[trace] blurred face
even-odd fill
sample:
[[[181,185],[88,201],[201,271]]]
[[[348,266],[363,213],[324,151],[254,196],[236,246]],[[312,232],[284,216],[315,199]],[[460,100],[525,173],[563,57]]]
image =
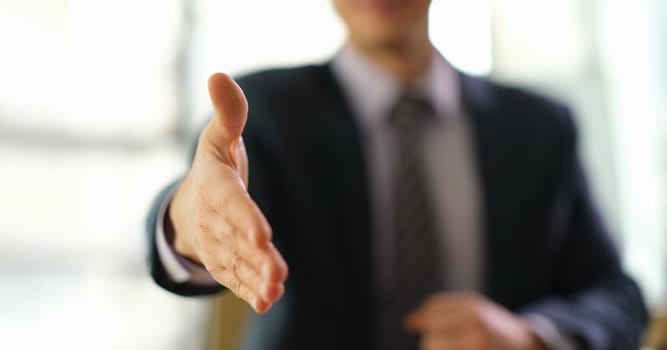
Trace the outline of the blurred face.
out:
[[[356,44],[364,46],[376,46],[395,45],[403,43],[407,40],[422,40],[427,37],[428,15],[428,10],[431,0],[334,0],[334,6],[348,28],[350,39]]]

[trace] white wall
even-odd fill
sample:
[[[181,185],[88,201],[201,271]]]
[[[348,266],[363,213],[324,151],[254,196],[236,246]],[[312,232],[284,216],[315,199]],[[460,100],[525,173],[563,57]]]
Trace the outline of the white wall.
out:
[[[595,197],[621,248],[627,269],[638,279],[650,304],[658,305],[667,302],[667,257],[666,194],[667,148],[664,129],[667,117],[664,105],[667,80],[666,69],[664,12],[658,11],[662,0],[611,0],[607,1],[549,0],[494,0],[494,78],[510,82],[530,86],[567,102],[575,110],[581,134],[581,150]]]

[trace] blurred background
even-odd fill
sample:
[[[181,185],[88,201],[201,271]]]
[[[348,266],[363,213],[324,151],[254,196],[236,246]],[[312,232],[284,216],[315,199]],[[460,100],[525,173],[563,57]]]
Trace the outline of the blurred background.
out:
[[[0,347],[10,349],[205,349],[212,299],[185,299],[163,292],[148,279],[143,221],[153,197],[163,185],[185,172],[191,138],[210,113],[205,80],[215,70],[237,74],[268,66],[281,66],[325,61],[340,48],[345,33],[328,0],[112,0],[0,0]],[[627,269],[639,282],[655,316],[667,307],[667,0],[433,0],[431,15],[432,41],[455,66],[467,72],[531,88],[567,102],[576,111],[582,137],[581,150],[597,201],[618,241]]]

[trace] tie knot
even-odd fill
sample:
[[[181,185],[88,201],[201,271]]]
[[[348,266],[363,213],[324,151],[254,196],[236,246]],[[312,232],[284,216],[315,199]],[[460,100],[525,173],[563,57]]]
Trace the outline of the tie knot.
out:
[[[408,128],[412,129],[421,126],[427,121],[433,118],[435,114],[432,106],[428,99],[422,95],[411,91],[407,91],[402,93],[398,100],[391,110],[389,116],[389,122],[397,128]]]

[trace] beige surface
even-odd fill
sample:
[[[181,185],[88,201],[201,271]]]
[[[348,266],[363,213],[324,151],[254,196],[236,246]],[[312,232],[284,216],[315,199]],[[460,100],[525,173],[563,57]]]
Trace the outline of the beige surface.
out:
[[[660,312],[655,314],[648,328],[646,335],[645,341],[645,345],[651,348],[660,350],[667,349],[667,312]]]
[[[238,350],[240,337],[248,314],[251,310],[244,302],[237,298],[231,293],[223,293],[221,296],[217,297],[213,303],[213,313],[212,311],[210,326],[208,330],[208,337],[209,341],[207,347],[208,350]]]

